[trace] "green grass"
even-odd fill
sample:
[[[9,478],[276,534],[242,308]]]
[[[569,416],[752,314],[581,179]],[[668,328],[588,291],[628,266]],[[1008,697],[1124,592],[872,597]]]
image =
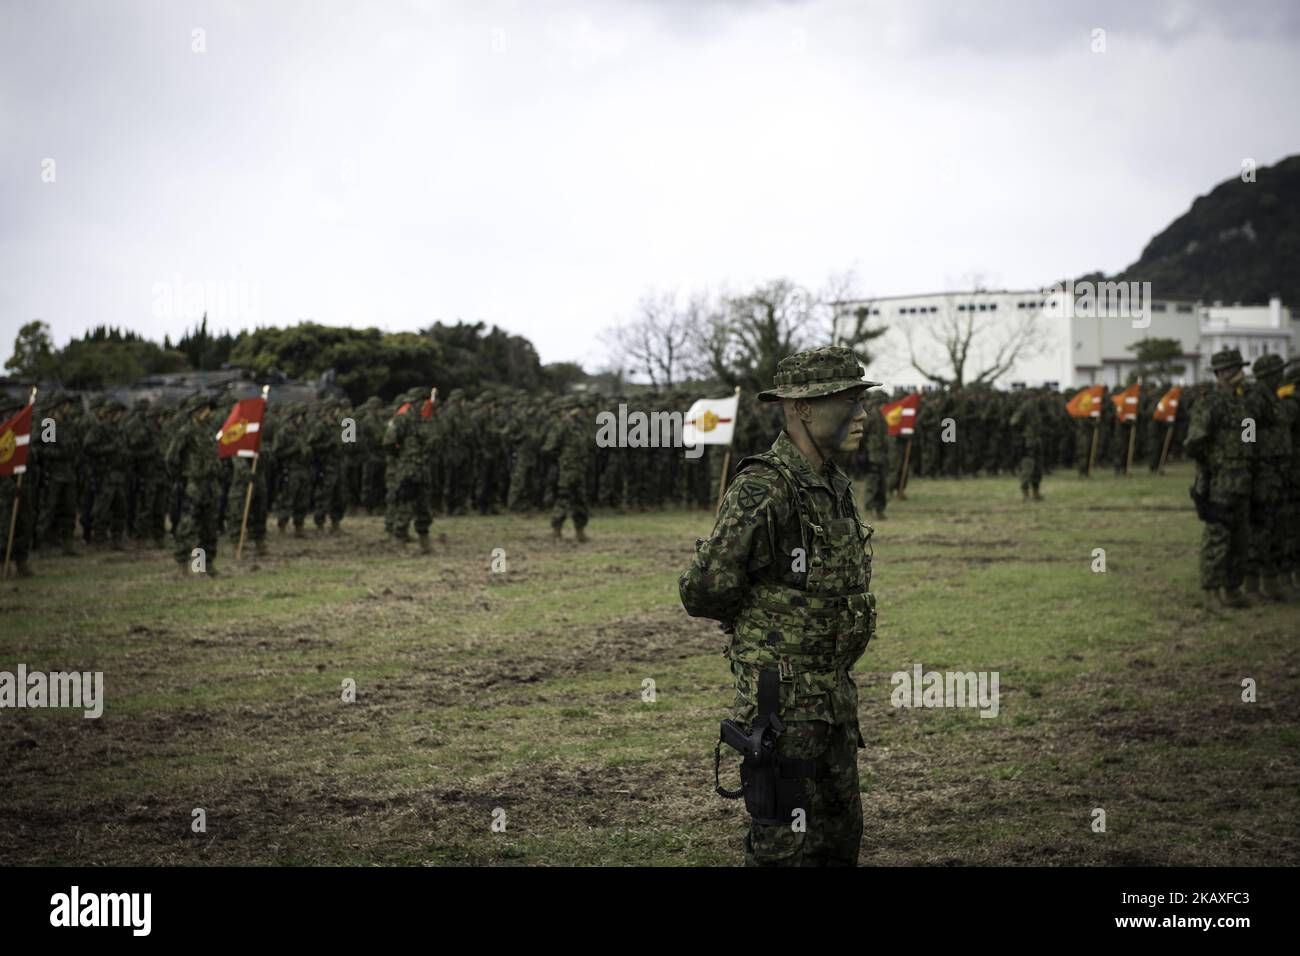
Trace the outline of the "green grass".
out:
[[[590,544],[552,543],[543,517],[438,519],[445,540],[429,558],[385,544],[377,518],[349,517],[345,538],[272,538],[270,556],[235,569],[224,541],[216,581],[178,577],[165,551],[39,559],[36,578],[0,590],[0,670],[103,670],[107,704],[98,722],[67,711],[0,711],[0,863],[588,864],[696,865],[738,863],[744,812],[712,794],[712,744],[732,697],[718,629],[681,611],[675,582],[712,518],[701,511],[595,516]],[[918,481],[875,527],[874,562],[880,633],[857,668],[863,736],[864,863],[1293,864],[1300,862],[1300,651],[1300,605],[1268,605],[1234,613],[1202,611],[1195,573],[1200,529],[1185,493],[1191,475],[1176,466],[1167,477],[1048,477],[1045,502],[1024,506],[1010,478]],[[999,717],[982,720],[974,709],[894,709],[890,676],[921,662],[925,669],[999,672]],[[190,810],[207,810],[208,833],[190,833]],[[1258,704],[1240,701],[1242,677],[1258,682]],[[1107,833],[1090,831],[1092,808],[1107,810]],[[506,549],[508,571],[490,572],[492,548]],[[357,702],[340,700],[343,679],[356,680]],[[1105,549],[1106,573],[1092,572],[1095,548]],[[491,829],[496,809],[506,812],[505,832]],[[656,700],[642,701],[644,680],[654,680]]]

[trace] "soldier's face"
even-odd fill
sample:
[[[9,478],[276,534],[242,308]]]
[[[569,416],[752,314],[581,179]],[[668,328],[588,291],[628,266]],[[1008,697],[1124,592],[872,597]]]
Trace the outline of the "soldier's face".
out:
[[[1245,375],[1244,368],[1239,367],[1234,369],[1221,371],[1216,373],[1217,378],[1221,384],[1227,387],[1234,388],[1240,384],[1244,379]]]
[[[861,442],[867,412],[865,408],[866,393],[865,389],[851,389],[828,396],[806,401],[807,412],[801,415],[814,438],[823,448],[831,448],[838,452],[854,452]]]

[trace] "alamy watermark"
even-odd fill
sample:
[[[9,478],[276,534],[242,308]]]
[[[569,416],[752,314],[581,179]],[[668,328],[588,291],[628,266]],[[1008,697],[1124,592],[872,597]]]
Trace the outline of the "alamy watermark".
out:
[[[999,710],[999,672],[950,672],[924,671],[922,664],[917,663],[911,672],[899,671],[890,676],[894,688],[891,695],[891,703],[896,708],[979,707],[981,719],[997,717]]]
[[[684,447],[684,457],[691,459],[700,458],[705,448],[702,443],[686,444],[684,440],[684,413],[677,411],[655,411],[648,413],[640,410],[628,411],[627,405],[620,403],[617,413],[607,410],[599,412],[596,417],[597,428],[596,446],[602,448]]]
[[[19,664],[16,672],[0,671],[0,709],[49,708],[83,709],[85,719],[100,718],[103,710],[103,672],[28,672],[26,664]]]
[[[1134,329],[1146,329],[1151,325],[1152,303],[1151,283],[1147,281],[1105,281],[1099,282],[1070,280],[1043,290],[1045,294],[1059,297],[1063,305],[1065,318],[1129,318]]]

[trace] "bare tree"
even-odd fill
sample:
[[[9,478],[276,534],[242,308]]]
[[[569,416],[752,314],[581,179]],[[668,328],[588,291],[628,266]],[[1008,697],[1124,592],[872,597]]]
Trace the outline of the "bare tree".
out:
[[[721,296],[719,303],[705,305],[699,332],[694,340],[697,371],[729,385],[739,385],[747,390],[769,388],[780,359],[800,350],[815,333],[817,301],[806,289],[786,279],[776,279],[758,286],[746,293]]]
[[[692,330],[697,318],[695,311],[698,307],[694,297],[679,309],[676,293],[651,291],[642,296],[638,306],[638,317],[630,323],[611,329],[602,336],[617,360],[630,360],[633,371],[643,373],[654,387],[672,388],[685,370]]]
[[[1046,345],[1041,313],[1037,308],[1018,310],[1013,319],[994,311],[958,310],[948,302],[940,312],[923,316],[909,322],[904,328],[911,366],[920,374],[935,384],[955,389],[968,385],[991,384],[1011,370],[1018,362],[1041,353]]]

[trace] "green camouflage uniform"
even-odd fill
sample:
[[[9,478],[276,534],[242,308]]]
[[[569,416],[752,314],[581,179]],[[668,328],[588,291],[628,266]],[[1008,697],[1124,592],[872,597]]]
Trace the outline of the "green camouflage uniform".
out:
[[[1278,395],[1284,363],[1277,354],[1265,354],[1254,362],[1252,370],[1256,381],[1246,389],[1245,399],[1249,412],[1256,422],[1256,450],[1252,473],[1251,526],[1247,573],[1260,576],[1267,582],[1288,569],[1288,529],[1283,518],[1289,487],[1286,471],[1293,454],[1290,410]]]
[[[1039,498],[1039,490],[1043,472],[1043,423],[1038,398],[1034,395],[1025,395],[1011,418],[1010,426],[1018,432],[1021,455],[1018,470],[1019,486],[1027,499],[1031,492],[1035,498]]]
[[[857,689],[850,672],[875,630],[875,600],[869,589],[871,528],[859,518],[848,477],[832,460],[817,474],[783,430],[768,452],[744,459],[727,491],[710,538],[699,542],[691,565],[678,582],[682,603],[689,614],[721,621],[731,638],[726,650],[735,687],[734,720],[749,727],[757,716],[760,673],[774,669],[779,676],[779,715],[787,727],[776,744],[780,757],[813,762],[815,769],[804,782],[805,830],[784,822],[750,824],[745,857],[748,865],[857,865],[863,824],[856,751],[864,746],[859,727]],[[787,358],[778,365],[777,387],[760,395],[765,399],[817,397],[865,384],[849,349],[822,348]]]
[[[314,494],[314,523],[318,530],[324,529],[328,516],[331,532],[337,532],[346,509],[346,459],[350,450],[342,440],[342,418],[352,416],[345,404],[330,401],[317,411],[308,431],[312,460],[311,476],[315,479]]]
[[[74,553],[72,539],[76,524],[79,500],[79,467],[82,432],[78,415],[76,397],[67,393],[57,393],[50,398],[43,412],[38,408],[34,414],[30,457],[38,474],[39,491],[37,540],[43,548],[59,543],[65,553]],[[53,420],[52,440],[46,441],[47,431],[43,424],[45,417]]]
[[[1235,389],[1221,385],[1199,399],[1191,412],[1186,451],[1200,466],[1195,490],[1207,503],[1200,556],[1200,586],[1204,589],[1226,588],[1233,592],[1243,583],[1249,546],[1249,522],[1254,445],[1243,440],[1243,422],[1249,415],[1245,401]],[[1214,354],[1211,366],[1215,371],[1244,366],[1239,351],[1226,349]]]
[[[278,528],[283,531],[292,519],[296,534],[301,534],[309,507],[312,487],[312,451],[304,409],[300,406],[293,406],[285,410],[283,423],[278,421],[272,435],[271,445],[277,468],[277,487],[275,495]]]
[[[120,402],[109,401],[102,404],[96,415],[91,418],[85,431],[84,444],[85,463],[95,478],[95,491],[92,509],[92,537],[98,544],[109,540],[113,547],[120,549],[127,522],[127,493],[131,464],[131,450],[123,438],[120,424],[126,410]]]
[[[408,394],[393,417],[387,424],[384,437],[384,445],[389,454],[387,472],[389,509],[385,525],[398,540],[409,540],[409,528],[413,523],[417,534],[422,538],[427,537],[431,523],[427,450],[425,444],[429,422],[421,417],[423,393],[418,391]]]
[[[182,421],[170,440],[166,453],[168,467],[184,488],[179,519],[175,533],[174,556],[179,565],[189,567],[194,547],[204,550],[206,570],[212,571],[217,552],[220,499],[221,465],[218,457],[215,433],[219,425],[210,414],[203,422],[195,421],[194,416],[202,407],[214,407],[212,400],[204,395],[189,400],[184,406]]]
[[[543,451],[555,459],[557,470],[557,481],[554,507],[551,514],[551,528],[561,529],[566,518],[571,518],[575,529],[583,529],[588,522],[587,489],[588,471],[594,445],[594,433],[586,431],[582,426],[583,414],[579,404],[574,403],[550,429]]]
[[[862,447],[866,461],[863,482],[863,509],[874,511],[877,518],[884,518],[888,499],[889,450],[890,446],[887,422],[881,412],[884,402],[884,394],[873,392],[864,429]]]
[[[1289,422],[1291,430],[1291,458],[1284,471],[1286,479],[1286,498],[1280,523],[1284,526],[1287,545],[1284,570],[1293,576],[1293,586],[1300,586],[1300,358],[1293,358],[1286,365],[1284,371],[1284,384],[1279,390],[1283,412]]]

